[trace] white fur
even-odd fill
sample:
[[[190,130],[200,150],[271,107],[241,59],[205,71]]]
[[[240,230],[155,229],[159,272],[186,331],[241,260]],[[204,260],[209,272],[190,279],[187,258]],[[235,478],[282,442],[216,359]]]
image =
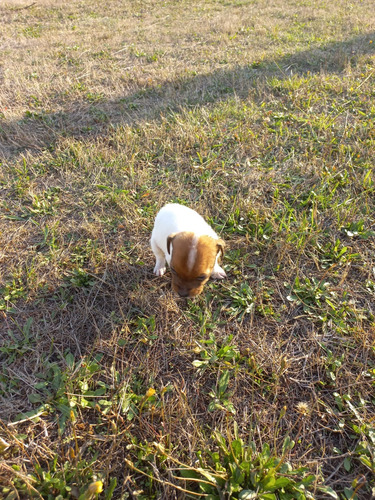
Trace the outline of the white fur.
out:
[[[171,255],[167,250],[167,240],[168,236],[174,233],[184,232],[194,232],[196,241],[192,248],[188,260],[188,267],[193,268],[196,257],[198,238],[201,236],[206,235],[218,240],[220,238],[216,233],[197,212],[185,206],[178,204],[166,204],[158,213],[156,217],[150,243],[156,258],[156,262],[154,272],[157,276],[162,276],[166,270],[165,261],[170,265],[171,257],[173,249],[173,241],[171,245]],[[218,265],[218,255],[211,276],[218,279],[226,277],[225,271]]]

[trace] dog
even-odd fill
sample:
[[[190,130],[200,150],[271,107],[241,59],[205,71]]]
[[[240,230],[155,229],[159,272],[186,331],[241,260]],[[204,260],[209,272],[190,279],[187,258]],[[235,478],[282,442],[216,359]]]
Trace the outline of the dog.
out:
[[[167,204],[157,213],[150,241],[151,247],[156,258],[156,262],[153,273],[161,277],[166,271],[166,261],[170,267],[172,275],[172,288],[181,297],[194,297],[201,293],[205,284],[211,277],[217,279],[224,279],[227,275],[217,262],[224,254],[224,242],[197,212],[185,206],[178,204]]]

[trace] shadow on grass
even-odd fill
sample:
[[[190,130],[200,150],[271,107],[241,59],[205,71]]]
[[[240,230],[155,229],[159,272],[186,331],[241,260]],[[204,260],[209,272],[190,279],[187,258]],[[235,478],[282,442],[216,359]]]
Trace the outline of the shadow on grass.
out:
[[[28,394],[38,380],[39,375],[52,363],[64,364],[66,353],[72,353],[76,362],[83,356],[93,356],[102,351],[99,346],[104,345],[111,351],[115,351],[119,339],[123,339],[131,346],[137,345],[141,336],[138,326],[139,318],[145,318],[153,314],[153,305],[148,301],[156,298],[152,290],[157,289],[150,270],[147,266],[117,264],[112,267],[108,266],[102,275],[87,274],[79,277],[70,275],[53,289],[40,292],[35,300],[25,302],[21,299],[15,302],[13,310],[7,313],[0,312],[0,364],[2,368],[0,375],[0,405],[2,409],[3,417],[14,417],[14,409],[18,413],[29,409]],[[12,392],[12,401],[5,396]],[[143,296],[145,300],[139,300],[139,296]],[[8,382],[12,390],[7,390]],[[81,286],[77,283],[81,278]]]
[[[147,85],[128,95],[120,96],[113,100],[90,103],[84,100],[72,102],[62,110],[55,113],[28,111],[22,120],[0,122],[0,155],[9,160],[16,159],[18,155],[53,147],[59,137],[90,138],[106,135],[111,128],[123,124],[137,126],[144,120],[160,119],[163,115],[172,112],[177,112],[183,107],[202,106],[222,100],[234,95],[242,99],[247,98],[251,89],[271,77],[287,79],[294,75],[315,74],[321,72],[341,74],[349,64],[356,66],[361,56],[375,55],[375,43],[370,42],[375,38],[375,33],[364,34],[343,42],[333,42],[317,47],[278,58],[258,61],[232,69],[218,69],[209,74],[167,81],[162,85]]]

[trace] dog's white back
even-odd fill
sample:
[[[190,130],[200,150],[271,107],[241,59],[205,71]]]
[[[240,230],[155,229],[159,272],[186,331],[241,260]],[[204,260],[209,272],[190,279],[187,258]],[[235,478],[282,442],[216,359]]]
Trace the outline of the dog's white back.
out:
[[[167,204],[159,211],[155,219],[154,228],[152,232],[151,241],[154,240],[158,247],[164,252],[168,265],[170,264],[171,256],[167,251],[167,239],[169,235],[185,231],[188,232],[193,232],[197,236],[206,235],[218,240],[218,236],[216,233],[197,212],[185,206],[177,204]]]

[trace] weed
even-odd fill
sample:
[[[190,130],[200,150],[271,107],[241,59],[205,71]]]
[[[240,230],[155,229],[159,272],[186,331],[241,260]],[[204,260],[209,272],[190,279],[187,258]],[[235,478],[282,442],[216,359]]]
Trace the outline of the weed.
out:
[[[270,239],[274,230],[272,222],[254,211],[251,211],[246,214],[241,214],[239,208],[236,208],[229,216],[225,223],[218,226],[221,230],[229,234],[249,235],[252,238],[262,243]]]
[[[33,25],[35,26],[30,26],[26,27],[22,30],[22,34],[26,37],[31,38],[38,38],[41,36],[42,32],[42,26],[40,25]]]
[[[347,333],[351,332],[351,325],[355,324],[356,318],[372,318],[371,314],[367,311],[356,308],[355,303],[351,298],[349,293],[344,291],[340,298],[329,282],[318,281],[313,277],[310,281],[309,277],[305,279],[302,283],[297,276],[291,293],[287,298],[290,302],[302,305],[303,309],[305,313],[322,323],[325,330],[334,326],[338,332]],[[286,285],[289,289],[291,286]]]
[[[341,266],[346,264],[350,262],[354,262],[360,259],[360,255],[357,253],[351,253],[350,248],[342,244],[338,238],[335,242],[329,242],[323,246],[317,243],[317,247],[321,254],[320,261],[323,269],[325,269],[337,264]]]
[[[314,277],[312,279],[306,278],[301,282],[298,276],[297,278],[296,276],[293,287],[291,287],[287,284],[286,286],[291,289],[291,293],[287,298],[290,302],[294,302],[299,305],[302,305],[305,313],[312,313],[318,309],[320,309],[324,303],[333,304],[332,300],[336,299],[336,293],[332,290],[331,283],[319,281]]]
[[[226,309],[230,317],[238,317],[238,319],[242,319],[246,314],[251,314],[255,310],[255,306],[256,296],[251,288],[248,283],[243,283],[234,288],[231,289],[229,294],[231,299],[230,305]]]
[[[233,335],[230,335],[221,342],[219,343],[213,333],[210,333],[209,338],[206,340],[196,341],[197,346],[194,350],[195,353],[200,355],[201,360],[194,360],[192,364],[201,371],[203,371],[208,367],[217,365],[222,366],[233,367],[236,363],[240,361],[240,353],[238,347],[234,345],[232,345]]]
[[[65,361],[67,365],[67,369],[63,371],[57,363],[51,362],[45,362],[45,369],[36,376],[40,380],[34,386],[35,392],[29,394],[28,398],[31,403],[40,405],[29,412],[18,415],[16,420],[32,419],[44,412],[53,414],[57,414],[59,434],[63,434],[67,423],[71,417],[71,410],[76,411],[76,408],[84,408],[88,407],[93,408],[97,405],[102,406],[104,412],[110,405],[104,396],[107,392],[107,385],[101,381],[95,382],[96,387],[93,389],[91,381],[95,374],[101,370],[96,360],[84,361],[76,363],[73,356],[69,353],[65,357]]]
[[[142,456],[145,461],[156,455],[162,462],[167,458],[178,465],[177,469],[178,473],[173,479],[185,482],[184,491],[192,496],[203,495],[213,499],[230,498],[246,499],[250,498],[271,499],[282,498],[280,499],[297,498],[301,499],[315,498],[314,491],[318,490],[333,497],[338,498],[331,488],[318,484],[318,478],[302,467],[293,469],[287,458],[295,444],[288,435],[283,441],[280,458],[272,451],[268,443],[264,443],[259,451],[254,441],[246,442],[240,437],[236,421],[233,422],[233,438],[228,435],[226,439],[220,432],[214,431],[212,435],[213,446],[215,451],[207,450],[198,453],[198,466],[190,467],[182,462],[175,460],[161,444],[156,444],[152,447],[145,445],[137,445],[143,453],[137,456]],[[133,463],[127,462],[133,467]]]
[[[27,353],[31,353],[35,347],[35,340],[32,336],[30,330],[33,320],[34,319],[30,318],[26,322],[24,326],[21,328],[17,325],[20,332],[22,336],[13,334],[10,328],[7,332],[7,338],[5,337],[2,344],[0,348],[0,352],[7,365],[8,364],[12,364],[16,358],[23,357]]]
[[[7,283],[4,287],[0,289],[0,311],[12,312],[15,301],[22,298],[26,297],[26,291],[21,279],[19,278],[13,278],[11,282]]]
[[[209,297],[204,297],[198,301],[191,302],[187,311],[187,316],[192,320],[199,326],[201,334],[203,335],[214,330],[217,326],[219,319],[220,310],[212,310],[210,307],[211,298]]]
[[[75,287],[88,288],[92,287],[95,283],[95,278],[87,271],[79,267],[73,270],[65,277],[66,281]]]
[[[207,407],[208,411],[223,410],[232,414],[236,414],[236,411],[233,404],[230,400],[230,395],[227,391],[230,379],[230,370],[224,370],[221,374],[217,384],[212,389],[209,393],[210,398],[211,396],[211,401]]]
[[[43,237],[41,241],[38,245],[38,249],[48,248],[53,252],[59,248],[59,243],[57,233],[57,227],[49,227],[47,224],[42,230]]]
[[[47,500],[72,498],[72,496],[81,500],[89,500],[97,497],[97,494],[103,491],[103,481],[97,480],[97,476],[93,471],[93,466],[96,460],[95,456],[89,460],[76,460],[73,452],[68,460],[62,461],[61,456],[56,455],[44,469],[40,464],[35,464],[33,473],[29,474],[26,481],[22,479],[22,476],[16,477],[13,483],[13,487],[22,495],[26,495],[30,498],[44,498]],[[108,489],[105,491],[107,499],[111,499],[117,482],[116,477],[110,481]],[[3,498],[11,499],[14,490],[6,487],[2,489]]]
[[[147,345],[148,342],[152,346],[153,341],[157,339],[157,335],[155,332],[156,327],[156,323],[155,316],[151,315],[150,317],[138,317],[132,323],[134,326],[134,334],[139,336],[140,341]],[[125,344],[125,341],[122,342]]]
[[[322,357],[322,361],[323,361],[326,369],[326,373],[328,377],[332,382],[336,381],[338,371],[339,371],[343,364],[346,356],[342,354],[338,357],[332,353],[332,351],[322,344],[320,342],[320,345],[326,354],[327,355]]]
[[[369,229],[365,229],[365,221],[361,220],[359,220],[361,221],[348,223],[346,226],[342,227],[342,231],[349,237],[351,238],[356,237],[364,239],[367,239],[375,236],[375,231],[373,231]]]
[[[341,420],[341,426],[346,426],[354,432],[351,436],[353,443],[352,448],[348,453],[344,461],[343,466],[348,473],[355,467],[355,462],[360,462],[369,471],[374,475],[375,469],[375,428],[372,421],[366,418],[366,409],[369,402],[360,397],[354,399],[350,394],[340,394],[336,392],[334,394],[335,401]],[[357,492],[366,485],[366,480],[359,480],[357,477],[352,483],[351,488],[346,488],[345,492],[346,498],[354,497]],[[370,478],[370,486],[373,486],[373,482]],[[344,450],[337,450],[341,453]]]

